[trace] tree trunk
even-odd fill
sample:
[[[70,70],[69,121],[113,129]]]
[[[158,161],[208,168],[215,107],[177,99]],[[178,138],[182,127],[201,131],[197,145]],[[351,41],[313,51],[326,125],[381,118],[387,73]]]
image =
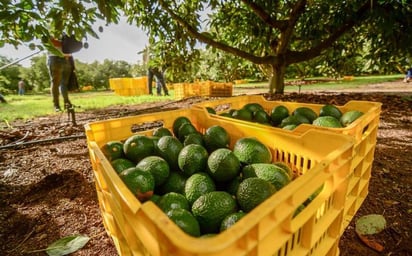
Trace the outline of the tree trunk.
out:
[[[284,77],[286,69],[286,65],[272,65],[272,71],[273,69],[272,75],[269,80],[269,94],[273,94],[273,89],[275,89],[275,94],[283,94],[284,92]]]

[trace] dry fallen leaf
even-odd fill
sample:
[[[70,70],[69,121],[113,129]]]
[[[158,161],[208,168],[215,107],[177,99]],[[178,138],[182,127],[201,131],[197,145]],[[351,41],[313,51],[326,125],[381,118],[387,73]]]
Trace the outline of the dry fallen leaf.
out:
[[[368,238],[368,236],[364,236],[358,233],[357,234],[358,236],[362,242],[372,249],[379,252],[382,252],[384,249],[383,245],[382,245],[376,241],[372,239]]]
[[[385,249],[380,243],[373,239],[373,235],[377,234],[386,228],[386,222],[385,218],[381,215],[377,214],[366,215],[361,217],[356,221],[356,225],[355,227],[356,233],[363,243],[375,251],[381,252]]]

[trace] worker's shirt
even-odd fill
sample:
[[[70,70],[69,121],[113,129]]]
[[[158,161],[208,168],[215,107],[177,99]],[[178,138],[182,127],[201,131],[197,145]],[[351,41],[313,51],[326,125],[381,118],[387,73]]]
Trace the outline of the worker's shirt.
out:
[[[51,41],[54,47],[60,51],[61,53],[62,51],[62,42],[59,40],[52,38]],[[70,59],[68,58],[72,57],[72,54],[63,54],[63,55],[66,59]],[[57,55],[52,52],[48,52],[48,56],[59,56]]]

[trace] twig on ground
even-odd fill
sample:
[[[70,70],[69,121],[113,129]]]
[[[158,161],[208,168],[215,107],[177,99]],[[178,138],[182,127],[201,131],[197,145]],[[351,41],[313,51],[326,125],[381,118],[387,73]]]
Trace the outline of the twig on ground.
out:
[[[7,252],[11,252],[15,251],[23,245],[25,241],[27,241],[31,235],[32,235],[35,230],[35,228],[33,228],[31,232],[28,234],[26,236],[15,248]]]

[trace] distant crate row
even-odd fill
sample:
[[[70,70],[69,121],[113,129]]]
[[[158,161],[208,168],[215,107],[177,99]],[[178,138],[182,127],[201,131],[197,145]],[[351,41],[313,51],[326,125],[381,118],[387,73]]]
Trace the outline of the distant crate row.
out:
[[[175,98],[179,99],[196,96],[217,97],[231,97],[233,92],[233,83],[222,83],[210,81],[200,81],[202,82],[188,83],[182,83],[174,84]]]
[[[228,97],[232,96],[233,90],[233,83],[224,83],[209,81],[199,81],[201,82],[187,83],[183,83],[167,84],[168,88],[174,90],[174,97],[177,99],[181,99],[189,97],[199,96],[216,97]],[[113,78],[109,79],[109,83],[110,87],[117,95],[124,96],[136,96],[148,94],[147,81],[147,76],[131,78]]]
[[[148,77],[144,76],[143,77],[127,78],[110,78],[109,80],[109,84],[110,88],[114,91],[116,95],[123,96],[136,96],[141,95],[148,94],[147,82],[147,78]]]

